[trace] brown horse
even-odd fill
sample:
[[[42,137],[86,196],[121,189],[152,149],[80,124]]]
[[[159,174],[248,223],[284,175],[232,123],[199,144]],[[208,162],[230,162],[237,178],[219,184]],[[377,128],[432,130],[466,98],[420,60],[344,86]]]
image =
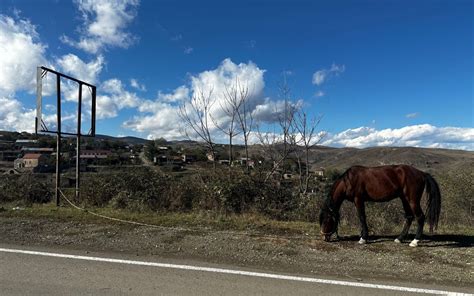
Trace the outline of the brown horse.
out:
[[[337,233],[339,218],[339,210],[343,201],[347,200],[355,204],[360,222],[361,232],[360,244],[366,243],[368,239],[368,229],[366,221],[365,206],[365,201],[382,202],[389,201],[398,197],[402,200],[406,220],[402,231],[395,241],[400,244],[406,236],[414,218],[416,218],[418,226],[415,238],[409,245],[415,248],[422,236],[425,216],[419,204],[424,192],[428,195],[427,204],[427,218],[430,225],[430,234],[433,230],[433,227],[437,227],[441,208],[441,197],[438,184],[431,175],[408,165],[391,165],[387,166],[372,167],[354,166],[350,168],[334,182],[329,196],[322,208],[320,214],[321,233],[325,241],[329,241],[332,234]]]

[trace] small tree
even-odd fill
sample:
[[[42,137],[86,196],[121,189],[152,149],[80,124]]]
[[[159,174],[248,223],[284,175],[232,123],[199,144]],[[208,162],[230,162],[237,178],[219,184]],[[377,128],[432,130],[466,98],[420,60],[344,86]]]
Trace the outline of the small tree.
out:
[[[298,108],[298,104],[291,101],[290,90],[285,78],[284,81],[279,87],[280,94],[284,104],[282,110],[275,109],[275,113],[277,114],[277,129],[273,132],[262,132],[260,128],[257,128],[257,135],[264,153],[273,162],[271,168],[264,178],[264,182],[267,182],[270,177],[274,174],[274,172],[281,168],[283,163],[294,150],[296,146],[296,138],[293,121],[294,122],[296,112]]]
[[[233,138],[241,133],[238,129],[238,121],[237,123],[239,109],[241,105],[242,101],[238,94],[236,86],[232,85],[231,87],[227,87],[223,95],[224,102],[219,102],[221,109],[227,117],[224,123],[221,123],[217,120],[211,115],[214,125],[229,138],[229,148],[228,153],[229,167],[229,171],[231,170],[231,166],[233,159]]]
[[[155,141],[148,141],[145,145],[144,150],[145,156],[149,161],[153,161],[154,155],[155,157],[158,151],[158,150],[156,146]]]
[[[297,134],[298,139],[297,143],[303,146],[303,149],[305,161],[305,170],[303,174],[301,159],[301,154],[299,149],[295,149],[295,153],[297,157],[299,169],[300,188],[300,192],[307,193],[309,184],[310,177],[310,173],[309,156],[311,148],[319,144],[325,135],[324,133],[318,133],[316,130],[323,116],[313,117],[308,120],[308,115],[306,111],[302,108],[297,110],[293,123]]]
[[[251,172],[250,171],[249,160],[249,137],[253,129],[253,120],[252,111],[249,102],[249,90],[247,85],[243,86],[237,81],[236,89],[235,87],[234,91],[234,95],[236,98],[234,106],[233,106],[236,111],[237,115],[237,119],[243,136],[245,152],[247,173]]]
[[[202,90],[195,91],[192,97],[186,101],[179,107],[178,114],[183,121],[184,127],[182,131],[187,138],[192,139],[198,138],[198,139],[202,140],[205,146],[212,155],[214,160],[216,159],[216,155],[215,144],[211,132],[211,108],[214,102],[212,97],[213,89],[206,93]],[[214,162],[214,169],[215,167],[215,160]]]

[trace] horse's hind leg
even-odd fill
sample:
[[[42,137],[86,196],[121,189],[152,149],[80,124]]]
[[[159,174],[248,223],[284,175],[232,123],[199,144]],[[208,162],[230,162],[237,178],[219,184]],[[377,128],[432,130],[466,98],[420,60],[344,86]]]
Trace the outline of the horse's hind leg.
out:
[[[361,237],[359,241],[359,244],[364,244],[367,242],[368,238],[368,227],[366,222],[366,218],[365,207],[364,201],[358,198],[355,198],[355,206],[356,206],[360,222],[361,228]]]
[[[401,198],[405,214],[405,223],[402,231],[398,237],[395,240],[396,243],[401,243],[405,238],[409,230],[413,220],[414,219],[412,210],[411,209],[408,202],[403,197]]]
[[[414,247],[418,246],[418,243],[421,238],[423,231],[425,216],[422,211],[420,206],[418,202],[417,204],[411,206],[412,209],[415,214],[415,218],[416,218],[418,224],[417,231],[415,237],[415,238],[409,245],[409,246]]]

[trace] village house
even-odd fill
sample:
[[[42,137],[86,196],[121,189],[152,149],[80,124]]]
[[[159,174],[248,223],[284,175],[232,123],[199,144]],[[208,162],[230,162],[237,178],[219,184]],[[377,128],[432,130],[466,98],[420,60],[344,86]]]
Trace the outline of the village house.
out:
[[[316,168],[314,171],[314,175],[318,177],[324,177],[325,174],[323,173],[325,172],[324,168],[320,167],[321,168]]]
[[[184,163],[188,163],[196,161],[196,155],[188,154],[182,154],[182,160]]]
[[[28,153],[30,154],[26,154],[21,158],[19,158],[14,161],[14,168],[17,169],[33,169],[48,164],[48,156],[42,154],[38,154]]]

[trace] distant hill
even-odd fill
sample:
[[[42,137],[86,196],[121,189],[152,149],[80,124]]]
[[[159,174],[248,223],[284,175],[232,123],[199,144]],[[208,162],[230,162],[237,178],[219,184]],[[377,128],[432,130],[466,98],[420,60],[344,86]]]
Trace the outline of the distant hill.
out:
[[[120,141],[133,145],[141,144],[143,145],[150,141],[149,140],[137,137],[129,136],[121,137],[117,137],[106,135],[96,135],[96,137],[95,138],[100,140],[101,139],[105,140]]]
[[[394,164],[408,164],[424,170],[434,170],[438,169],[445,170],[453,170],[461,168],[466,169],[474,169],[474,152],[459,150],[406,147],[372,147],[363,149],[347,148],[339,148],[317,147],[311,151],[311,163],[313,167],[328,167],[340,169],[345,169],[353,165],[376,166]]]

